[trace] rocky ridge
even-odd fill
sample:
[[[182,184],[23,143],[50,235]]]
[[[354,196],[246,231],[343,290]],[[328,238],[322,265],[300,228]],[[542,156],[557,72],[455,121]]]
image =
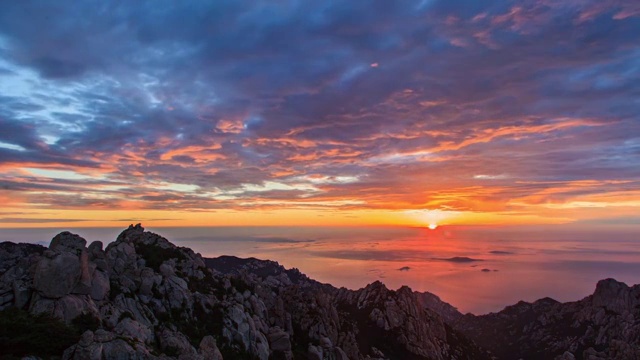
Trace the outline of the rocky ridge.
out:
[[[480,316],[462,314],[433,294],[414,292],[406,286],[394,291],[377,282],[355,291],[320,283],[309,278],[296,269],[285,269],[276,262],[225,256],[208,260],[188,249],[175,246],[167,240],[136,225],[128,228],[103,250],[103,244],[97,241],[89,244],[80,236],[65,231],[54,237],[48,248],[30,244],[0,243],[0,356],[37,355],[41,358],[86,359],[338,359],[590,359],[640,359],[640,285],[631,287],[611,279],[600,281],[593,295],[576,302],[563,303],[547,298],[531,303],[520,302],[499,312]],[[13,341],[12,334],[20,331],[34,332],[41,325],[38,346]],[[52,338],[52,346],[47,353],[40,342]]]
[[[562,360],[585,359],[591,360],[606,359],[614,359],[625,360],[640,359],[640,285],[630,286],[612,279],[598,281],[594,294],[575,302],[561,303],[549,298],[541,299],[532,303],[522,301],[499,312],[478,316],[467,314],[458,318],[452,325],[501,359],[555,359]]]
[[[48,248],[36,245],[0,243],[0,308],[2,316],[23,312],[36,322],[48,317],[82,330],[61,354],[47,354],[68,359],[280,359],[489,359],[487,354],[450,325],[436,312],[426,307],[423,297],[405,287],[393,292],[377,282],[357,291],[337,288],[311,280],[295,269],[287,270],[274,262],[228,257],[205,259],[190,249],[177,247],[161,236],[146,231],[138,224],[127,229],[105,248],[97,241],[89,244],[80,236],[65,231],[55,237]]]

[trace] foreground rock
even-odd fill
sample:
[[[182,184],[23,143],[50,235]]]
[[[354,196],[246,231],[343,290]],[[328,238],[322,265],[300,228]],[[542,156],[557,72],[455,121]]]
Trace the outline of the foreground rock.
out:
[[[394,291],[388,289],[379,281],[357,291],[336,288],[310,279],[296,269],[286,270],[274,262],[224,256],[216,259],[206,259],[208,265],[228,275],[235,276],[238,281],[252,287],[251,291],[244,292],[245,307],[257,314],[266,312],[268,321],[264,325],[279,328],[268,335],[273,353],[283,359],[297,358],[308,359],[490,359],[488,355],[468,339],[445,323],[442,317],[435,312],[424,307],[421,294],[413,292],[407,287]],[[255,307],[254,296],[261,303]],[[287,334],[291,346],[286,345]]]
[[[501,359],[559,359],[563,360],[578,359],[619,359],[623,360],[640,359],[640,285],[629,287],[625,284],[608,278],[598,283],[594,294],[576,302],[563,303],[547,298],[531,303],[522,302],[506,308],[500,312],[481,316],[467,315],[458,319],[454,326],[481,345],[490,350]]]
[[[532,304],[519,303],[499,313],[482,316],[464,315],[432,294],[414,292],[406,286],[394,292],[378,281],[356,291],[336,288],[310,279],[296,269],[287,270],[274,262],[225,256],[208,260],[186,248],[177,247],[161,236],[148,232],[138,225],[128,228],[104,249],[101,242],[86,243],[80,236],[64,232],[55,237],[48,248],[36,245],[0,243],[0,308],[29,315],[35,321],[53,316],[66,324],[64,350],[49,354],[38,349],[40,357],[55,356],[65,359],[261,359],[363,360],[368,359],[518,359],[639,359],[639,290],[611,280],[600,282],[595,294],[579,302],[561,304],[547,298]],[[17,339],[13,349],[7,348],[0,336],[0,348],[9,355],[22,356],[36,354]],[[492,355],[475,344],[491,350]]]
[[[358,291],[335,288],[312,280],[296,270],[286,270],[274,262],[232,258],[204,259],[190,249],[177,247],[161,236],[145,231],[139,224],[128,228],[104,249],[101,242],[89,243],[78,235],[65,232],[55,236],[48,248],[35,245],[0,243],[0,309],[20,308],[37,317],[41,314],[55,317],[76,331],[76,343],[57,356],[67,359],[319,359],[478,359],[488,358],[484,352],[446,324],[438,314],[425,308],[416,294],[407,288],[392,292],[378,282]],[[28,350],[13,355],[29,355]]]

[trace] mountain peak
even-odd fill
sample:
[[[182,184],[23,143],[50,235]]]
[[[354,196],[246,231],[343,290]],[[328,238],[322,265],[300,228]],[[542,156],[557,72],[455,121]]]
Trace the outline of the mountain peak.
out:
[[[87,242],[84,238],[76,234],[72,234],[71,232],[67,231],[63,231],[54,237],[50,242],[49,249],[55,251],[63,251],[76,252],[82,250],[85,246]]]
[[[128,228],[121,232],[117,238],[116,242],[125,241],[130,241],[137,238],[145,232],[144,226],[143,228],[141,224],[142,223],[135,224],[137,225],[130,224]]]

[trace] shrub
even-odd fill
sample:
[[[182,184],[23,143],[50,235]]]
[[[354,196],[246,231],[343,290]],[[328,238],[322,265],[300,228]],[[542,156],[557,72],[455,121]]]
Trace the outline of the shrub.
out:
[[[85,313],[87,314],[82,314],[76,317],[71,321],[72,325],[76,330],[77,334],[81,334],[88,330],[94,331],[98,329],[101,324],[100,319],[89,313]]]
[[[135,244],[135,250],[145,261],[146,266],[151,268],[158,272],[161,264],[165,261],[172,258],[176,258],[178,260],[182,260],[186,259],[185,255],[176,248],[163,248],[157,245],[153,244],[144,244],[139,242]]]
[[[2,355],[0,359],[8,359],[30,355],[34,355],[43,358],[49,358],[53,356],[61,356],[65,349],[79,341],[80,335],[77,329],[66,325],[59,320],[48,315],[32,315],[24,310],[11,308],[0,311],[0,349],[2,349]]]

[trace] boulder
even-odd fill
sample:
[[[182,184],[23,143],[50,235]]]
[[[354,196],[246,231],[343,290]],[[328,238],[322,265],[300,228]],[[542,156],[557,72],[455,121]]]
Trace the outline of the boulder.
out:
[[[197,351],[192,347],[189,341],[185,335],[179,332],[171,330],[167,328],[162,328],[157,335],[157,337],[161,350],[166,353],[176,354],[183,355],[190,355],[194,356],[197,355]]]
[[[315,346],[311,344],[309,344],[308,349],[308,360],[323,360],[323,351],[321,347]]]
[[[35,273],[33,284],[36,291],[40,292],[43,296],[51,298],[60,298],[70,293],[78,283],[82,272],[81,269],[80,258],[74,253],[64,252],[56,255],[51,258],[44,257],[38,262]]]
[[[108,274],[100,270],[94,271],[91,283],[90,294],[91,298],[97,301],[103,300],[110,291],[110,283],[109,279]]]
[[[77,283],[72,292],[76,294],[89,294],[91,291],[92,272],[95,271],[95,264],[89,264],[89,255],[86,249],[81,249],[79,257],[80,263],[80,275]]]
[[[289,334],[278,327],[274,327],[269,330],[268,339],[271,350],[275,351],[279,351],[286,352],[291,351],[291,346]]]
[[[203,360],[223,360],[222,354],[218,348],[215,338],[210,335],[206,335],[202,340],[199,345],[199,353],[203,358]]]
[[[123,320],[118,323],[114,330],[115,333],[124,337],[138,341],[138,342],[150,344],[154,341],[154,335],[150,328],[132,319],[128,318],[124,318]]]
[[[71,233],[67,231],[64,231],[55,236],[52,240],[49,247],[50,250],[58,252],[69,252],[78,255],[81,250],[85,248],[86,240],[78,235]]]

